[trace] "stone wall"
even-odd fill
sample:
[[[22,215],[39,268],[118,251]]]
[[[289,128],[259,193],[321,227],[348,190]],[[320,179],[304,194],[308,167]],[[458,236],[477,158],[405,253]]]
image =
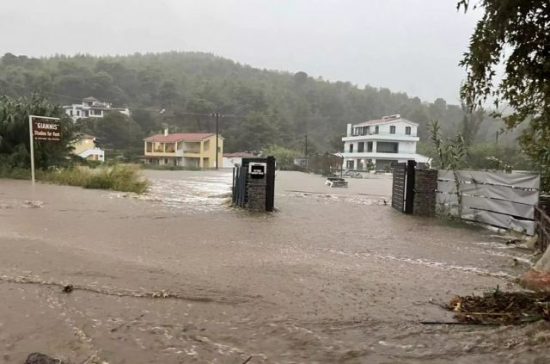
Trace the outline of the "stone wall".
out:
[[[438,183],[438,170],[420,169],[415,170],[415,184],[414,188],[415,190],[413,212],[414,215],[423,216],[435,216],[436,196],[436,191]]]
[[[266,179],[256,179],[248,178],[247,183],[247,203],[246,207],[251,210],[258,211],[266,211]]]

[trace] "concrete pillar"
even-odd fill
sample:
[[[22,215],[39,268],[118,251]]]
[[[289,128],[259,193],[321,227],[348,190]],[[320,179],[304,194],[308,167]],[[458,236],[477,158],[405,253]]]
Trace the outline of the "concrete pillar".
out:
[[[352,124],[347,124],[347,130],[346,134],[348,137],[352,135]]]
[[[417,169],[415,172],[415,181],[414,190],[415,192],[413,208],[413,214],[421,216],[435,216],[436,196],[438,172],[437,170],[425,170]]]

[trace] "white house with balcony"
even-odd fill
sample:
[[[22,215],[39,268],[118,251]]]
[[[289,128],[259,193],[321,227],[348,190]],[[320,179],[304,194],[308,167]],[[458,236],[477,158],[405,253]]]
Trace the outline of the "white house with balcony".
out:
[[[130,116],[130,110],[127,108],[119,108],[113,107],[111,103],[99,101],[99,100],[93,97],[84,98],[80,104],[65,105],[63,108],[66,114],[70,116],[73,120],[75,122],[80,119],[85,118],[103,118],[106,114],[106,113],[115,111]]]
[[[385,116],[377,120],[371,120],[356,124],[348,124],[346,136],[342,138],[344,145],[344,151],[342,154],[344,161],[344,168],[352,170],[368,170],[369,164],[377,170],[385,170],[393,163],[400,163],[409,160],[414,160],[420,163],[429,163],[430,158],[416,153],[416,145],[419,140],[417,133],[418,124],[409,120],[403,118],[398,114]]]

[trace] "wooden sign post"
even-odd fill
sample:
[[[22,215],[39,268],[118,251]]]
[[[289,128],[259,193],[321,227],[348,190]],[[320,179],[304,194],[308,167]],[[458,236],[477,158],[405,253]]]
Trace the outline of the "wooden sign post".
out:
[[[35,174],[34,151],[34,141],[46,141],[59,142],[61,139],[61,131],[59,122],[59,118],[41,116],[29,115],[29,126],[30,148],[31,170],[31,175],[32,183],[35,184]]]

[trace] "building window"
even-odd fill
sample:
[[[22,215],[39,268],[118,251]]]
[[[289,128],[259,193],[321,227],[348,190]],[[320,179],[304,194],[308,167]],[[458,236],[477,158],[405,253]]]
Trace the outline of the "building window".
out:
[[[366,143],[362,142],[359,142],[358,145],[358,150],[357,150],[359,153],[364,152],[364,144]]]
[[[154,152],[164,152],[164,145],[161,143],[155,142],[154,148]]]
[[[372,152],[373,150],[373,142],[367,142],[367,152]]]
[[[405,129],[405,134],[407,135],[411,135],[411,127],[409,126],[408,125]]]
[[[390,126],[390,134],[395,134],[396,132],[396,127],[394,126]]]
[[[167,143],[165,148],[165,152],[170,153],[174,153],[175,151],[175,143]]]
[[[353,160],[350,160],[346,161],[346,168],[349,169],[353,169],[354,167],[354,162]]]
[[[375,129],[374,134],[379,134],[379,126],[375,126]]]
[[[151,142],[147,142],[146,145],[146,151],[148,152],[152,152],[152,144]]]
[[[366,129],[366,135],[369,135],[370,133],[370,126],[367,126]]]
[[[349,152],[352,153],[353,153],[353,144],[350,144],[349,147]]]
[[[380,153],[398,153],[398,143],[394,142],[377,142],[377,152]]]

